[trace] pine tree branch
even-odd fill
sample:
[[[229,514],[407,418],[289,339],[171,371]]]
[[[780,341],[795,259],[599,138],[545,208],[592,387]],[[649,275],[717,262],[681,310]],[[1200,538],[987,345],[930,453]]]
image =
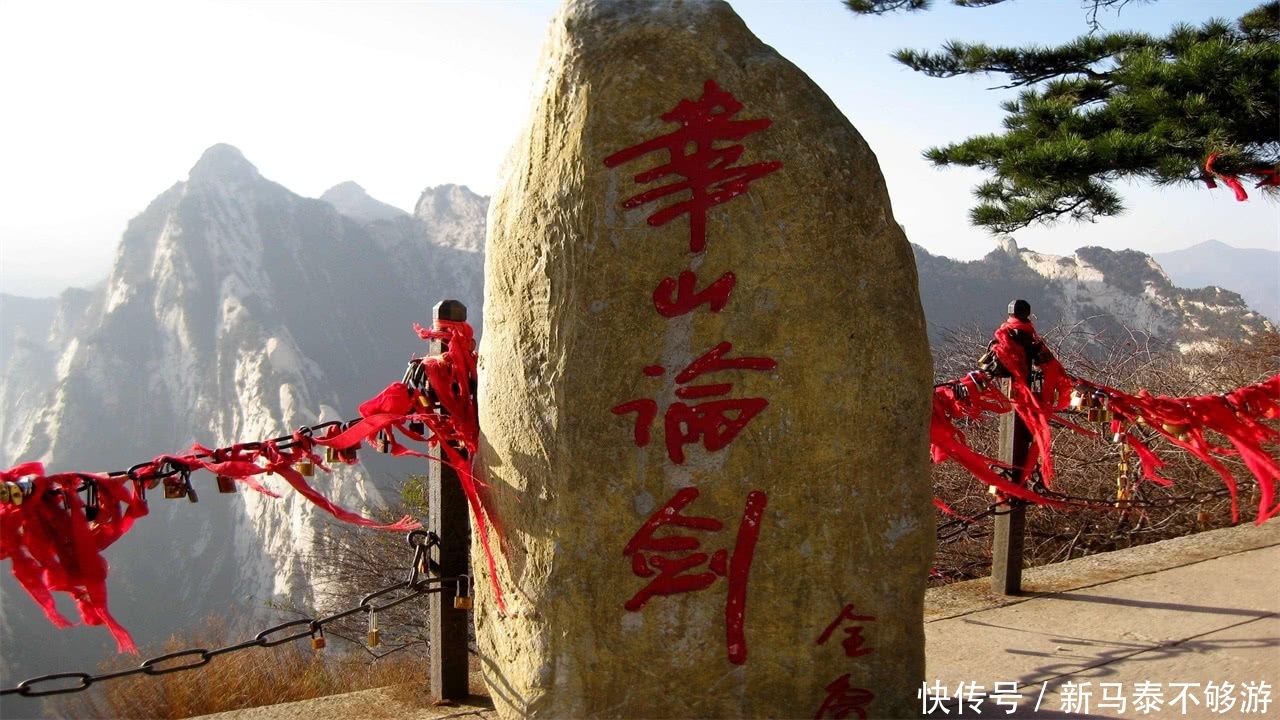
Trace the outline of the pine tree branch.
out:
[[[856,14],[879,15],[901,11],[913,12],[929,9],[931,4],[930,0],[845,0],[846,6]]]
[[[1021,88],[1018,98],[1000,103],[1006,114],[1003,133],[976,136],[947,146],[929,148],[923,155],[935,165],[978,167],[992,176],[974,191],[979,203],[971,212],[971,222],[1005,234],[1032,224],[1051,225],[1063,219],[1090,221],[1124,211],[1113,184],[1121,179],[1139,179],[1162,187],[1213,179],[1203,166],[1210,155],[1215,156],[1214,173],[1224,177],[1251,175],[1271,183],[1280,160],[1280,105],[1276,101],[1280,80],[1280,0],[1271,0],[1232,24],[1218,19],[1196,27],[1184,24],[1173,27],[1164,38],[1129,32],[1083,37],[1058,47],[993,47],[979,43],[949,42],[937,52],[901,50],[894,57],[914,70],[936,77],[996,72],[1010,80],[1002,89]]]

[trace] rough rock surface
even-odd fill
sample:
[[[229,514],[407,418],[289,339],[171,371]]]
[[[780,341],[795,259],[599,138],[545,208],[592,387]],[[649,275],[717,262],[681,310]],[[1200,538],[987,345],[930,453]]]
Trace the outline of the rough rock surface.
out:
[[[931,369],[911,250],[892,214],[876,158],[859,135],[812,80],[753,36],[725,2],[568,0],[551,26],[529,127],[512,152],[490,212],[486,268],[486,332],[481,350],[481,476],[491,487],[485,499],[496,526],[502,610],[484,576],[478,583],[477,627],[487,681],[503,717],[806,717],[865,709],[871,718],[911,716],[924,671],[922,601],[933,545],[927,442]],[[616,154],[682,128],[661,118],[685,99],[692,110],[709,90],[708,79],[742,103],[732,122],[771,119],[771,126],[726,124],[732,101],[708,102],[712,128],[702,143],[674,143],[672,153],[705,170],[708,148],[733,178],[707,189],[717,203],[705,210],[705,249],[693,253],[695,209],[660,223],[657,214],[694,197],[687,188],[626,209],[627,199],[685,180],[683,174],[636,178],[672,158],[667,150]],[[710,302],[666,318],[653,300],[656,287],[691,271],[699,294],[731,272],[736,283],[719,312]],[[723,359],[756,358],[749,366],[714,367],[691,380],[685,368],[724,341],[733,345]]]

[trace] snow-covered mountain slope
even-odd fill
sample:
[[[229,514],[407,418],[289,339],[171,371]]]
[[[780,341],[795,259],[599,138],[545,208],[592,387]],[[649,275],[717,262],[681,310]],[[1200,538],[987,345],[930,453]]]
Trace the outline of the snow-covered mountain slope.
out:
[[[42,306],[1,328],[0,432],[6,463],[41,459],[50,470],[115,470],[199,443],[216,446],[276,436],[319,421],[326,408],[352,418],[359,404],[402,376],[406,360],[427,350],[412,330],[413,322],[429,323],[433,304],[453,297],[478,310],[482,291],[482,251],[457,239],[473,237],[488,200],[463,191],[450,193],[451,205],[424,222],[403,213],[394,217],[352,217],[327,201],[303,198],[262,177],[237,149],[221,144],[206,151],[187,178],[160,195],[126,229],[107,283],[93,291],[67,291],[52,309]],[[111,608],[141,642],[160,640],[176,630],[196,627],[209,612],[228,613],[232,622],[262,623],[255,610],[274,597],[306,602],[310,594],[305,553],[331,519],[285,486],[280,501],[250,493],[219,495],[210,477],[196,476],[199,504],[151,496],[151,513],[109,551]],[[5,572],[0,582],[4,659],[0,684],[36,673],[91,667],[111,643],[101,629],[64,632],[53,629]],[[364,464],[315,481],[319,490],[356,511],[381,502],[380,491],[424,467],[363,452]]]
[[[1261,314],[1251,311],[1239,294],[1220,288],[1185,289],[1177,287],[1149,255],[1130,250],[1116,251],[1095,247],[1080,248],[1072,257],[1043,254],[1019,247],[1012,239],[1004,239],[994,251],[979,261],[961,262],[933,255],[917,246],[915,251],[925,312],[934,337],[946,329],[973,326],[992,328],[1002,320],[1010,301],[1019,297],[1030,301],[1042,330],[1064,323],[1092,333],[1110,333],[1121,339],[1132,331],[1188,350],[1215,341],[1246,341],[1262,332],[1274,332],[1275,326]]]

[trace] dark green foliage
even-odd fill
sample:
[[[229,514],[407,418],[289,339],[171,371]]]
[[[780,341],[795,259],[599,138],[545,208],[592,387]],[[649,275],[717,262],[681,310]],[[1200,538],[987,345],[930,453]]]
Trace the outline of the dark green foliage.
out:
[[[877,15],[900,11],[912,12],[931,9],[932,0],[844,0],[845,4],[855,13]],[[1088,14],[1090,26],[1097,27],[1097,15],[1101,9],[1112,8],[1118,9],[1132,2],[1148,2],[1152,0],[1082,0],[1081,4]],[[985,7],[1002,3],[1009,0],[949,0],[955,6],[970,8]]]
[[[934,77],[997,73],[1008,81],[1001,88],[1024,88],[1016,99],[1003,103],[1005,131],[927,150],[924,155],[938,166],[957,165],[983,168],[992,176],[973,191],[979,202],[971,211],[972,223],[1002,234],[1036,223],[1051,224],[1063,218],[1086,221],[1123,212],[1123,204],[1113,185],[1120,179],[1142,179],[1161,186],[1205,181],[1205,159],[1216,153],[1215,171],[1228,175],[1256,175],[1280,164],[1280,1],[1272,0],[1231,23],[1217,19],[1201,26],[1177,25],[1164,38],[1130,32],[1090,34],[1058,47],[994,47],[979,43],[949,42],[938,52],[899,50],[893,57],[910,68]],[[929,3],[888,0],[846,0],[853,11],[874,14],[899,9],[924,9]],[[993,4],[959,0],[958,5]]]

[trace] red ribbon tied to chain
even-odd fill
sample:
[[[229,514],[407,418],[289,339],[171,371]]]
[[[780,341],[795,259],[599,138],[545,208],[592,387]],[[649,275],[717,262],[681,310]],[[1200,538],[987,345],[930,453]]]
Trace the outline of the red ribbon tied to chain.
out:
[[[1083,428],[1059,414],[1068,406],[1073,385],[1104,399],[1113,417],[1111,434],[1134,450],[1145,479],[1164,486],[1173,484],[1159,473],[1165,463],[1138,434],[1124,427],[1140,423],[1209,466],[1219,475],[1231,496],[1233,520],[1238,521],[1238,480],[1219,459],[1238,456],[1259,486],[1258,524],[1280,513],[1280,464],[1272,447],[1280,443],[1280,432],[1263,422],[1280,418],[1280,373],[1258,384],[1242,387],[1224,395],[1185,397],[1154,396],[1142,389],[1135,395],[1069,375],[1058,360],[1047,353],[1032,359],[1028,351],[1043,345],[1030,321],[1011,316],[995,333],[991,349],[1011,378],[1009,397],[1005,397],[985,373],[979,372],[935,387],[931,428],[931,450],[934,463],[955,460],[979,480],[1007,495],[1039,504],[1063,504],[1011,482],[1000,471],[1009,465],[972,450],[955,421],[980,418],[984,413],[1016,412],[1033,435],[1022,477],[1039,468],[1046,485],[1052,480],[1051,423],[1088,436],[1100,437],[1099,433]],[[1029,368],[1033,360],[1043,374],[1041,390],[1032,390]],[[1210,431],[1227,439],[1227,445],[1212,441]]]
[[[0,560],[10,560],[14,577],[56,627],[65,628],[73,624],[56,609],[53,592],[65,592],[73,598],[82,621],[87,625],[105,625],[115,639],[121,652],[137,653],[130,634],[108,612],[106,580],[108,567],[100,552],[129,530],[134,519],[147,513],[147,507],[130,487],[101,475],[71,474],[45,475],[42,463],[29,462],[0,473],[0,482],[11,483],[22,481],[33,486],[32,496],[41,500],[19,504],[0,504]],[[97,513],[92,523],[87,519],[84,505],[76,489],[85,478],[99,482]]]
[[[490,525],[470,464],[478,446],[479,430],[473,392],[476,384],[475,344],[470,326],[463,322],[439,321],[430,331],[414,326],[423,339],[443,341],[445,352],[419,360],[426,373],[426,388],[412,388],[398,381],[359,406],[360,418],[352,423],[332,423],[323,437],[313,437],[311,428],[303,428],[289,437],[212,449],[197,444],[186,454],[160,456],[125,473],[97,474],[80,472],[46,475],[42,463],[28,462],[0,473],[7,497],[0,504],[0,560],[9,560],[15,578],[57,628],[72,625],[56,608],[53,592],[67,592],[75,601],[84,624],[107,626],[122,652],[137,652],[131,637],[108,612],[106,583],[108,565],[100,552],[129,531],[135,519],[148,513],[144,490],[161,482],[185,485],[184,493],[194,497],[188,478],[191,471],[204,470],[272,497],[280,497],[261,483],[262,476],[276,474],[307,500],[342,521],[360,526],[404,532],[421,526],[407,515],[392,524],[382,524],[340,507],[310,485],[297,466],[306,461],[328,472],[315,450],[322,446],[345,452],[343,462],[355,463],[353,450],[366,443],[376,445],[380,438],[392,454],[431,458],[454,467],[465,492],[484,548],[497,603],[505,611],[489,534]],[[439,448],[439,457],[408,449],[396,439],[396,434]],[[408,423],[421,421],[430,431],[426,433],[415,432]],[[88,492],[89,504],[79,496]]]

